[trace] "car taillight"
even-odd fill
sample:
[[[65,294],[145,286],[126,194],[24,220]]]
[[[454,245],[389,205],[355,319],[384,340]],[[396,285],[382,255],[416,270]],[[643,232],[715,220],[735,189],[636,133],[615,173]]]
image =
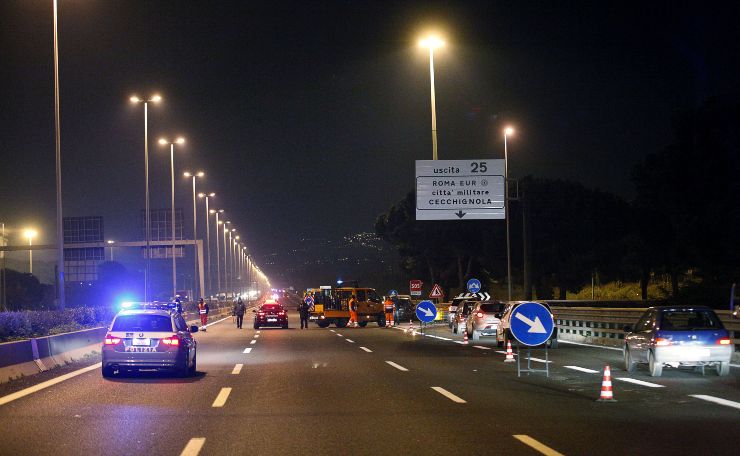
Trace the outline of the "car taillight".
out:
[[[115,337],[109,334],[107,334],[104,340],[104,344],[107,345],[117,345],[121,342],[122,338]]]
[[[177,335],[174,335],[169,337],[163,338],[159,341],[165,345],[172,346],[179,346],[180,342],[180,340]]]
[[[672,342],[668,339],[658,337],[658,338],[655,339],[655,342],[656,346],[667,346],[671,345]]]
[[[477,312],[476,315],[477,318],[482,318],[484,317],[484,313],[482,312]]]
[[[259,312],[258,315],[261,316],[265,316],[265,312]]]
[[[281,311],[277,314],[280,316],[284,316],[285,314],[285,312],[283,311]]]
[[[732,341],[729,337],[724,337],[726,338],[721,338],[716,341],[716,344],[721,345],[731,345]]]

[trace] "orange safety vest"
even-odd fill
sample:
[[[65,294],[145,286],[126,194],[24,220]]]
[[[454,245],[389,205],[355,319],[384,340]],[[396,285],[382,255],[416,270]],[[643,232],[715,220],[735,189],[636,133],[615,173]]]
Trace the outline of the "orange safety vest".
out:
[[[202,315],[207,313],[205,306],[205,304],[200,304],[198,305],[199,311],[199,313]]]
[[[390,300],[386,300],[384,303],[385,312],[388,313],[390,313],[394,311],[395,304]]]

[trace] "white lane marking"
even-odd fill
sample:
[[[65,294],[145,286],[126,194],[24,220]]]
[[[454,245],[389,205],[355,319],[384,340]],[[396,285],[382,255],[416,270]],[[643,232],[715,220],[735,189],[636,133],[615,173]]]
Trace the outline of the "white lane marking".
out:
[[[252,337],[255,339],[259,338],[261,336],[258,334],[256,334]]]
[[[262,332],[258,330],[256,333],[256,334],[260,334]]]
[[[592,374],[599,373],[600,371],[584,368],[577,366],[563,366],[566,368],[574,370]]]
[[[530,357],[529,359],[533,360],[532,361],[544,363],[552,363],[553,361],[541,359],[540,358]],[[522,358],[523,361],[526,358]]]
[[[103,363],[97,363],[95,364],[44,382],[0,398],[0,406],[15,400],[34,393],[51,386],[95,369],[100,369]]]
[[[250,340],[250,345],[256,344],[257,340],[252,340],[251,342]]]
[[[330,329],[330,332],[335,332],[335,330],[334,329]]]
[[[402,366],[391,361],[384,361],[388,364],[397,369],[401,371],[408,371],[408,369]]]
[[[358,347],[361,349],[365,351],[365,352],[372,353],[372,350],[369,349],[365,347],[360,346],[362,347]]]
[[[466,342],[462,341],[455,341],[453,342],[459,344],[463,345],[467,345]]]
[[[657,384],[639,380],[630,378],[619,378],[615,377],[615,380],[618,380],[643,386],[655,388],[661,388],[666,386],[658,384]]]
[[[605,346],[588,344],[576,342],[562,340],[558,340],[558,343],[561,343],[582,346],[596,348],[609,349],[607,350],[623,351],[623,348]]]
[[[730,407],[740,409],[740,403],[728,400],[707,395],[690,395],[688,396],[703,400]]]
[[[236,364],[232,372],[233,375],[239,375],[243,367],[243,364]]]
[[[448,398],[454,402],[459,403],[466,403],[466,401],[452,393],[441,387],[436,387],[431,387],[431,390],[432,389]]]
[[[243,352],[243,353],[247,354],[251,352],[252,350],[252,348],[250,347],[246,348],[245,349]]]
[[[453,340],[452,339],[444,337],[438,336],[437,338],[441,340],[449,341]]]
[[[490,350],[490,348],[488,347],[476,345],[472,347],[484,350]]]
[[[513,435],[513,437],[528,446],[536,450],[542,454],[548,456],[564,456],[563,454],[547,446],[527,435]]]
[[[346,341],[351,343],[355,343],[353,340],[349,339],[345,339]]]
[[[219,323],[223,321],[228,319],[228,317],[225,317],[225,318],[215,321],[211,323],[209,323],[201,327],[202,328],[206,328]]]
[[[228,387],[223,387],[214,401],[212,405],[212,407],[223,407],[225,404],[232,390],[232,388]]]
[[[496,353],[504,354],[508,354],[507,353],[506,351],[498,350],[497,349]],[[516,356],[516,353],[513,354]]]
[[[338,333],[336,335],[339,337],[343,337],[343,335]]]
[[[204,445],[206,438],[192,438],[185,447],[179,456],[197,456]]]

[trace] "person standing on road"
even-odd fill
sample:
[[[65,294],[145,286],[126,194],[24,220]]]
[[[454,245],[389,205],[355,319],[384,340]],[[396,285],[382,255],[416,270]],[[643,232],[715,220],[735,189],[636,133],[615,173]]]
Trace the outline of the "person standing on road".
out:
[[[242,329],[244,315],[246,311],[246,307],[241,298],[239,298],[234,308],[234,313],[236,317],[236,325],[237,329]]]
[[[384,308],[386,324],[386,328],[393,326],[394,320],[395,303],[389,298],[391,297],[386,297],[384,304]]]
[[[308,326],[310,307],[307,301],[302,301],[298,308],[300,316],[301,324],[301,329],[308,329]]]
[[[350,320],[348,323],[348,327],[358,327],[357,304],[356,296],[352,295],[348,303],[350,314]]]
[[[203,298],[200,298],[198,304],[198,311],[200,316],[201,324],[202,331],[206,331],[206,326],[208,321],[208,317],[209,309],[207,304],[205,303]]]

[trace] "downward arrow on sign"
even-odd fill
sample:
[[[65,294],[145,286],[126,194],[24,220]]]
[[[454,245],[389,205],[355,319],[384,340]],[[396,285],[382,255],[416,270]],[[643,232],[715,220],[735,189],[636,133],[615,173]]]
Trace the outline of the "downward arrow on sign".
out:
[[[530,326],[529,333],[545,333],[547,332],[540,320],[538,316],[535,316],[534,322],[520,313],[516,313],[515,317],[523,322],[529,326]]]

